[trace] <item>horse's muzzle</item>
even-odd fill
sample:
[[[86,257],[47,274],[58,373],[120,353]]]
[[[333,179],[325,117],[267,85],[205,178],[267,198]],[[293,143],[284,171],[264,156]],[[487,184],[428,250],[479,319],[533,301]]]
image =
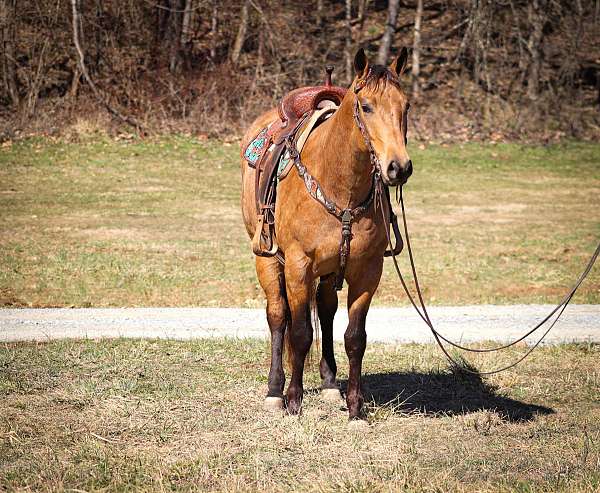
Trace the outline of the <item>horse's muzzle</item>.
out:
[[[389,186],[394,186],[406,183],[408,179],[411,175],[413,171],[412,161],[408,160],[404,165],[400,165],[399,161],[393,160],[388,164],[387,171],[387,179]]]

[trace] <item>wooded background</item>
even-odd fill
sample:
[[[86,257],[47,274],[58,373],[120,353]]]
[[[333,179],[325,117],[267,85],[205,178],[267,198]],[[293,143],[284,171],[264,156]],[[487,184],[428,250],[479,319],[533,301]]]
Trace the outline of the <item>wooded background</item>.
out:
[[[0,0],[1,54],[0,139],[35,133],[62,134],[85,121],[106,131],[181,132],[234,139],[261,112],[274,105],[287,90],[322,81],[324,65],[335,65],[334,82],[345,85],[352,79],[352,56],[359,46],[365,47],[373,60],[386,64],[401,46],[412,48],[412,64],[405,77],[405,90],[412,96],[411,135],[420,139],[450,141],[469,139],[530,139],[546,141],[568,137],[593,139],[600,137],[600,0],[338,0],[309,0],[301,2],[265,0]]]

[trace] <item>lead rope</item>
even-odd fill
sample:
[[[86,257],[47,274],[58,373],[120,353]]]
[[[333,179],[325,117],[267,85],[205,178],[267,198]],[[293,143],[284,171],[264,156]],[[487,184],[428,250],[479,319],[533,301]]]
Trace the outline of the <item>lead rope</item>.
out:
[[[430,329],[436,342],[451,364],[469,373],[477,375],[490,375],[504,371],[516,366],[531,354],[541,343],[559,319],[579,287],[591,270],[600,252],[600,242],[582,273],[573,287],[556,307],[543,320],[521,337],[507,344],[487,349],[474,349],[455,343],[444,336],[435,329],[427,311],[423,298],[417,274],[409,236],[402,192],[402,185],[396,189],[396,199],[401,206],[404,232],[415,286],[421,308],[419,308],[410,292],[398,265],[396,254],[392,245],[390,232],[385,215],[385,207],[383,195],[386,195],[390,214],[392,214],[391,201],[388,194],[379,193],[377,198],[379,202],[385,228],[387,240],[395,268],[401,283],[411,303],[421,318]],[[442,341],[443,341],[458,349],[475,353],[488,353],[506,349],[515,345],[534,333],[555,315],[556,316],[548,328],[535,343],[522,357],[510,364],[497,369],[485,372],[474,371],[464,365],[457,362],[449,353]],[[373,168],[379,171],[380,165],[377,155],[372,145],[369,133],[360,116],[358,97],[354,103],[354,118],[368,148]],[[353,92],[358,93],[363,86],[358,81]],[[381,183],[376,184],[381,188]]]
[[[600,252],[600,242],[582,273],[573,287],[551,313],[527,333],[516,340],[504,345],[487,349],[473,349],[458,344],[446,338],[435,329],[428,314],[422,295],[414,261],[407,224],[402,190],[400,186],[397,190],[397,200],[401,206],[404,232],[415,285],[422,311],[419,308],[410,292],[398,265],[396,255],[392,255],[394,266],[403,287],[411,303],[421,318],[430,329],[438,345],[451,364],[469,373],[479,375],[490,375],[507,370],[516,366],[531,354],[541,343],[559,319],[578,288],[591,270]],[[485,353],[497,351],[508,348],[520,342],[543,326],[557,311],[558,313],[548,328],[536,342],[522,357],[510,364],[495,370],[484,372],[474,371],[464,365],[457,362],[449,353],[443,344],[442,340],[454,347],[465,351],[477,353]],[[391,246],[390,230],[386,227],[386,234],[389,246]]]

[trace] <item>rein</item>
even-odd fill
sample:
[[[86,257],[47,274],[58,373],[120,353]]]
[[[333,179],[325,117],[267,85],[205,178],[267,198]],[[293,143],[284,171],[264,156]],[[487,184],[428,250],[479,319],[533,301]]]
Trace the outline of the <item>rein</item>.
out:
[[[600,242],[584,270],[571,289],[554,309],[537,325],[522,336],[512,342],[492,348],[482,349],[475,349],[460,345],[450,340],[436,330],[427,312],[417,274],[408,231],[402,190],[400,186],[397,190],[397,201],[401,206],[404,232],[415,286],[421,308],[420,310],[410,292],[398,265],[396,255],[392,256],[395,269],[397,273],[403,288],[416,311],[431,331],[437,344],[452,365],[468,373],[480,375],[492,375],[513,368],[530,355],[542,342],[561,316],[577,290],[591,270],[597,258],[600,254]],[[442,341],[458,349],[475,353],[488,353],[503,350],[515,345],[534,333],[553,317],[556,313],[556,317],[549,326],[535,343],[524,355],[509,365],[493,370],[484,372],[474,371],[454,359],[449,353]],[[389,232],[386,228],[388,243],[392,243]]]
[[[405,210],[402,185],[396,188],[396,201],[401,206],[403,226],[414,283],[420,306],[420,310],[411,294],[400,270],[396,257],[400,253],[392,245],[389,228],[385,228],[387,239],[394,265],[402,286],[414,308],[431,331],[436,342],[450,363],[461,370],[478,375],[491,375],[513,368],[529,356],[542,342],[557,322],[578,289],[591,270],[597,258],[600,254],[600,242],[583,271],[571,289],[554,309],[538,324],[523,335],[510,343],[487,349],[472,349],[454,342],[442,335],[434,326],[430,318],[425,305],[416,270],[408,229]],[[510,364],[494,370],[482,372],[472,370],[452,357],[444,345],[444,342],[460,350],[476,353],[488,353],[495,352],[509,348],[524,340],[546,324],[555,315],[554,319],[538,340],[528,350],[524,355]],[[354,105],[354,118],[368,148],[372,165],[377,171],[377,178],[382,186],[380,162],[373,148],[367,128],[360,117],[357,98]],[[377,194],[385,225],[386,221],[385,214],[384,194]],[[386,196],[391,215],[393,214],[388,189],[386,189]],[[363,86],[358,86],[355,90],[357,94]]]

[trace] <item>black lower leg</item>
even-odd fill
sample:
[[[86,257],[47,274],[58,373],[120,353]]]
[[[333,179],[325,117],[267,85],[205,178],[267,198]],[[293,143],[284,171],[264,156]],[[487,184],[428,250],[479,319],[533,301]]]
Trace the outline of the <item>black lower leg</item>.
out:
[[[324,281],[319,284],[317,292],[317,305],[322,334],[322,357],[320,363],[320,373],[322,381],[322,388],[337,388],[336,379],[337,367],[334,354],[333,341],[333,321],[338,305],[338,298],[332,282]]]
[[[347,393],[346,399],[349,412],[350,419],[363,418],[363,412],[362,408],[364,401],[361,385],[362,362],[366,346],[366,334],[364,320],[353,324],[352,319],[345,335],[345,347],[349,361],[349,375]]]

